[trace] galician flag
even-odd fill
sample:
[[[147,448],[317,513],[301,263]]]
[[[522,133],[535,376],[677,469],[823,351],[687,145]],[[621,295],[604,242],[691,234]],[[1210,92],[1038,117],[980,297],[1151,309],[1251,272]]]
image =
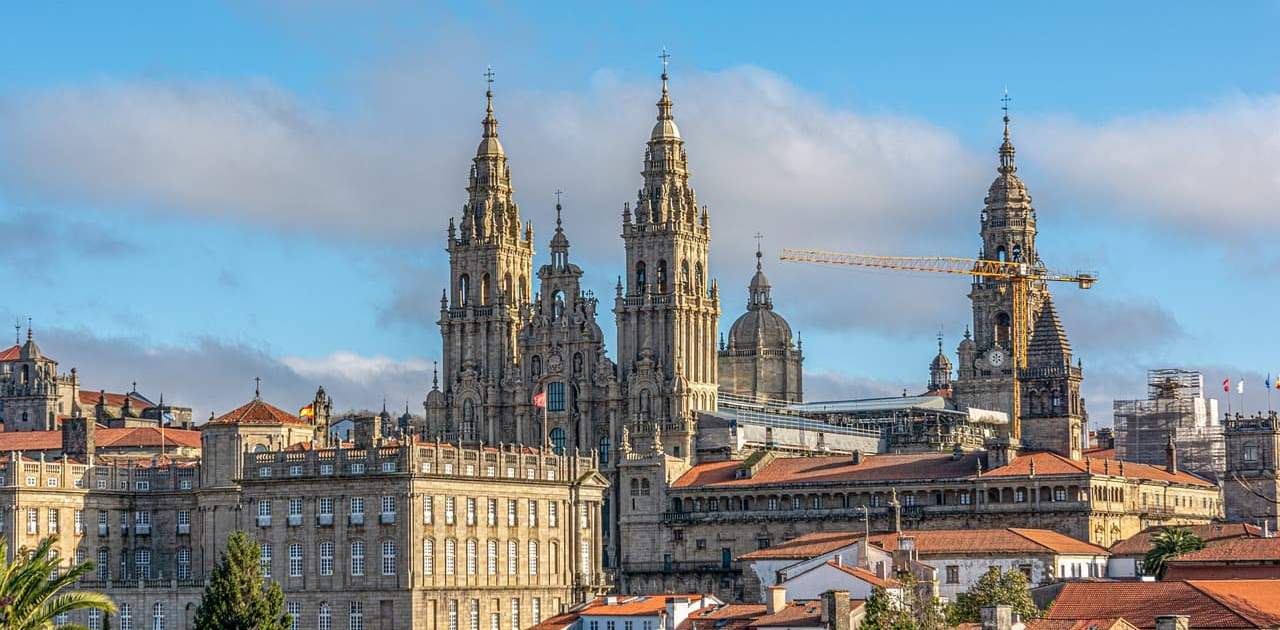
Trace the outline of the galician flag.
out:
[[[1244,392],[1244,380],[1242,379],[1238,381],[1237,386],[1237,393],[1239,394],[1243,394]]]

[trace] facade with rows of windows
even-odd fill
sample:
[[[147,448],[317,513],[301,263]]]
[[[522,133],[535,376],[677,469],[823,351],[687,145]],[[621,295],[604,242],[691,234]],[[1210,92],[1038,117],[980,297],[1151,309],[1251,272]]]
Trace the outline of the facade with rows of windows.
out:
[[[298,629],[353,630],[409,627],[448,630],[509,630],[525,627],[603,591],[600,508],[607,484],[588,457],[572,457],[532,448],[466,448],[434,442],[383,440],[373,431],[369,442],[328,449],[316,444],[316,426],[257,399],[201,427],[203,459],[95,460],[90,427],[84,456],[49,459],[11,452],[0,462],[0,532],[14,550],[33,546],[43,537],[58,535],[57,553],[70,560],[97,564],[83,586],[108,593],[119,605],[110,627],[120,630],[182,630],[189,629],[206,581],[230,533],[244,529],[260,543],[263,573],[281,584]],[[101,615],[78,613],[73,620],[96,630],[104,627]]]

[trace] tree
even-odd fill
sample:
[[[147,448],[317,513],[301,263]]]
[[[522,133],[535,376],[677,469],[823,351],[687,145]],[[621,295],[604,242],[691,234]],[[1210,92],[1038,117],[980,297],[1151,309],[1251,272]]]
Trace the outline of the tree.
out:
[[[1021,571],[1011,569],[1006,571],[994,565],[967,591],[959,595],[949,608],[947,614],[947,622],[952,625],[969,622],[980,622],[981,609],[988,606],[1007,605],[1022,619],[1027,620],[1039,617],[1040,613],[1031,597],[1028,579]]]
[[[1144,559],[1144,572],[1148,574],[1163,578],[1168,560],[1182,554],[1200,550],[1205,547],[1204,541],[1188,529],[1176,527],[1168,527],[1152,537],[1152,547],[1147,553]]]
[[[11,562],[3,559],[9,556],[7,542],[0,537],[0,628],[7,630],[46,630],[58,627],[71,630],[81,626],[69,624],[55,626],[54,620],[57,616],[80,610],[96,609],[110,614],[115,608],[110,599],[101,593],[80,589],[70,590],[82,576],[93,571],[94,565],[88,562],[73,566],[66,573],[59,573],[61,559],[52,550],[57,537],[43,539],[32,551],[18,550]]]
[[[909,573],[900,573],[897,579],[897,591],[892,592],[882,587],[876,586],[866,603],[866,611],[862,626],[866,630],[941,630],[944,626],[944,620],[940,603],[936,597],[927,596],[920,591],[917,580]]]
[[[259,546],[245,533],[237,530],[228,539],[227,547],[211,575],[195,615],[195,629],[200,630],[289,630],[291,623],[290,615],[285,614],[283,593],[278,582],[265,580],[262,574]]]

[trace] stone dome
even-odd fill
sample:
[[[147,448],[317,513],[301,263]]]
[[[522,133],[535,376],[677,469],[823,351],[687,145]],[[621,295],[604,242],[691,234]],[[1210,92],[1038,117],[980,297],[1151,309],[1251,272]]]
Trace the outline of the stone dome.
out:
[[[780,315],[768,308],[752,308],[742,315],[732,324],[729,335],[729,347],[743,349],[756,347],[758,341],[763,348],[791,348],[792,331],[786,320]]]
[[[931,370],[945,370],[949,372],[953,367],[951,362],[947,356],[940,349],[938,353],[930,364]]]

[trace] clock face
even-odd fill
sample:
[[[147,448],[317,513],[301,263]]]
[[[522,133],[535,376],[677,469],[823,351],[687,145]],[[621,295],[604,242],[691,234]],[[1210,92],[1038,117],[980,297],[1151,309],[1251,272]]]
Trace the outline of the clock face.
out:
[[[1004,352],[999,349],[994,349],[989,351],[986,358],[990,365],[998,368],[1004,365],[1006,358]]]

